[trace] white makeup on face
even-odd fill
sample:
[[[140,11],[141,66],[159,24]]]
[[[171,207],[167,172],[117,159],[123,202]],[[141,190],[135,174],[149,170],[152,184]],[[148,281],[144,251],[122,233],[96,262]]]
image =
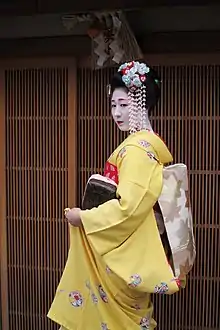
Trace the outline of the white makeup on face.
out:
[[[128,95],[125,89],[121,88],[116,88],[118,89],[115,89],[112,95],[111,104],[111,110],[113,118],[115,122],[121,131],[129,131],[129,112]]]

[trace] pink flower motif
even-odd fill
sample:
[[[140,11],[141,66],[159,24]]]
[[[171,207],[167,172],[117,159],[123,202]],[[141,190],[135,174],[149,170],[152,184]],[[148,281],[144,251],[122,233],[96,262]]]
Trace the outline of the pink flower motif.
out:
[[[150,328],[150,319],[147,317],[143,317],[140,322],[141,330],[149,330]]]
[[[136,310],[140,310],[142,308],[137,304],[136,304],[133,306],[131,307],[134,308]]]
[[[167,284],[163,282],[159,283],[161,284],[155,286],[155,288],[154,293],[161,294],[165,294],[169,289]]]
[[[129,287],[133,287],[134,288],[141,284],[142,280],[140,276],[141,275],[135,274],[131,276],[130,277],[130,281],[128,285]]]
[[[106,323],[102,323],[101,325],[101,329],[104,330],[109,330],[109,329]]]
[[[103,302],[108,303],[108,298],[106,293],[101,285],[98,286],[98,291],[100,296],[103,301]]]
[[[83,299],[81,294],[79,293],[81,292],[75,291],[71,292],[69,294],[69,300],[72,306],[77,307],[78,307],[82,306],[83,302]]]

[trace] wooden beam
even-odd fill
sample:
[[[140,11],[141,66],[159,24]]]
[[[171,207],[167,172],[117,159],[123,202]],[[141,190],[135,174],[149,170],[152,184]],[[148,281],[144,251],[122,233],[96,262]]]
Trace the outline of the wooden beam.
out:
[[[43,38],[21,39],[8,39],[10,40],[0,39],[0,58],[28,57],[63,56],[71,56],[82,59],[90,56],[92,51],[90,38],[86,36],[64,36],[66,37]],[[182,32],[156,33],[146,34],[137,38],[142,50],[144,54],[155,54],[168,53],[173,54],[180,53],[178,54],[191,53],[211,53],[220,52],[220,31],[206,32]]]
[[[78,1],[66,0],[61,1],[59,0],[47,0],[49,1],[42,0],[38,0],[38,11],[42,13],[59,12],[85,12],[92,11],[115,10],[121,9],[125,10],[142,9],[150,7],[161,6],[199,6],[216,4],[220,4],[218,0],[172,0],[137,0],[106,0],[104,3],[103,0],[95,0],[97,1],[85,0]]]
[[[0,16],[11,15],[29,15],[33,14],[37,12],[37,0],[11,0],[13,1],[7,0],[3,0],[1,1],[0,2]]]
[[[161,0],[106,0],[105,3],[101,0],[92,1],[90,0],[72,1],[74,0],[46,0],[16,0],[12,1],[8,0],[2,0],[0,3],[0,16],[7,15],[29,15],[43,13],[80,13],[92,11],[115,10],[140,10],[145,8],[161,6],[202,6],[219,5],[219,0]]]
[[[91,53],[91,41],[89,37],[85,36],[68,36],[64,37],[39,38],[17,39],[0,39],[0,58],[28,57],[58,56],[67,55],[77,57],[86,56]]]
[[[152,33],[146,34],[137,38],[140,46],[143,52],[147,54],[152,53],[212,53],[220,51],[220,31],[199,31],[195,32],[170,32]]]

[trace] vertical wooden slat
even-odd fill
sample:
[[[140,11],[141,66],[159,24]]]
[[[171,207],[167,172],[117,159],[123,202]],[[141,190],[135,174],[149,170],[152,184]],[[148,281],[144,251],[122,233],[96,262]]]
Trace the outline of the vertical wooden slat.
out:
[[[220,284],[220,260],[218,255],[220,235],[220,224],[219,220],[220,208],[219,186],[220,168],[220,111],[219,106],[220,94],[220,66],[216,64],[211,65],[203,64],[197,65],[195,56],[195,62],[187,65],[177,64],[157,65],[156,70],[160,73],[162,80],[162,93],[161,100],[152,116],[153,129],[160,134],[167,143],[174,157],[174,162],[185,162],[189,169],[189,174],[197,251],[196,263],[189,277],[186,289],[171,297],[154,297],[155,311],[155,317],[158,322],[158,330],[216,330],[220,328],[219,304]],[[111,119],[110,109],[106,94],[106,87],[115,69],[105,69],[92,72],[88,69],[81,67],[78,71],[78,136],[80,155],[78,163],[80,175],[78,177],[78,204],[80,204],[86,182],[92,172],[102,172],[104,164],[110,154],[123,139],[125,135],[117,130]]]
[[[76,70],[73,66],[69,69],[70,71],[68,86],[68,99],[69,105],[71,105],[68,116],[68,141],[65,140],[64,159],[67,159],[66,156],[69,155],[68,160],[68,165],[67,163],[69,169],[76,169],[71,171],[68,171],[68,175],[66,185],[68,185],[68,205],[77,206],[77,168],[76,168],[77,160],[77,154],[73,151],[78,149],[77,128],[77,106],[76,108],[77,101],[76,97],[73,91],[76,91],[77,86],[76,83]]]

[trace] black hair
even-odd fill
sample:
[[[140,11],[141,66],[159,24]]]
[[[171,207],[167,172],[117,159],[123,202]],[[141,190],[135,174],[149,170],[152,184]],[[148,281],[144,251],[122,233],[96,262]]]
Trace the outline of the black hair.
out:
[[[160,84],[161,82],[159,77],[157,73],[154,69],[150,68],[150,70],[146,75],[145,73],[146,79],[144,83],[143,83],[146,87],[147,96],[146,105],[148,109],[150,113],[152,110],[156,105],[160,97],[161,90],[160,89]],[[122,75],[120,72],[116,72],[113,77],[110,84],[111,88],[111,93],[113,93],[115,89],[119,88],[123,88],[127,90],[128,90],[123,81],[122,80]]]

